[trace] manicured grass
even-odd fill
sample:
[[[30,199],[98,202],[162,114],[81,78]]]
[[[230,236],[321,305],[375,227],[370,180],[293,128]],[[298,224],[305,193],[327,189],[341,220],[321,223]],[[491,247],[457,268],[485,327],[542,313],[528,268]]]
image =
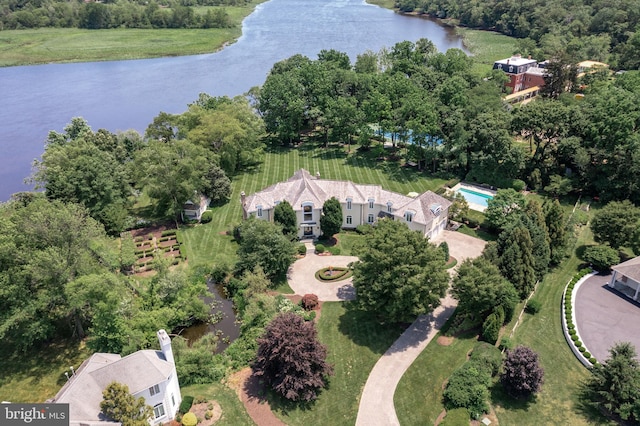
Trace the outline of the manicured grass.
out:
[[[292,406],[270,395],[272,406],[279,417],[288,425],[355,425],[361,393],[370,371],[380,357],[398,337],[404,331],[404,327],[397,325],[380,325],[370,315],[350,309],[350,302],[324,302],[318,326],[319,340],[328,346],[328,362],[334,366],[335,375],[331,377],[328,388],[322,391],[317,401],[309,407]]]
[[[358,247],[362,245],[366,240],[366,236],[357,233],[353,231],[342,231],[337,235],[338,241],[337,247],[341,248],[340,249],[340,255],[349,256],[357,256]]]
[[[5,350],[0,351],[0,391],[0,401],[21,402],[43,402],[48,399],[54,397],[66,381],[65,372],[71,373],[70,366],[77,370],[82,362],[90,355],[90,351],[83,344],[76,341],[63,340],[37,349],[32,349],[27,353],[9,353],[9,346],[5,346]]]
[[[241,22],[262,1],[257,0],[244,7],[224,7],[234,24],[234,28],[216,29],[128,29],[88,30],[73,28],[49,28],[0,31],[0,66],[28,65],[55,62],[77,62],[119,60],[200,54],[214,52],[224,45],[238,38],[241,34]],[[207,8],[196,8],[203,11]]]
[[[242,403],[234,391],[223,384],[218,383],[212,384],[186,386],[181,388],[181,393],[183,397],[187,395],[195,397],[202,397],[208,400],[215,400],[220,404],[222,412],[222,417],[214,424],[224,426],[235,426],[254,425],[254,423],[248,415]]]
[[[350,180],[357,183],[379,184],[386,189],[405,194],[413,191],[421,193],[427,190],[434,190],[444,184],[444,179],[432,178],[415,170],[403,167],[397,163],[377,162],[367,154],[360,154],[352,147],[349,156],[344,147],[332,146],[326,149],[307,143],[296,149],[282,150],[267,153],[263,163],[255,169],[236,176],[232,180],[233,192],[229,202],[222,206],[212,208],[213,218],[211,223],[182,228],[181,233],[184,239],[189,265],[200,264],[210,266],[223,263],[232,265],[237,261],[236,253],[237,245],[231,235],[224,234],[242,221],[242,212],[240,202],[240,192],[251,194],[277,182],[290,178],[297,169],[304,168],[314,174],[319,170],[322,178],[340,180]],[[341,241],[341,255],[349,255],[357,237],[342,233],[337,236]]]
[[[399,383],[394,396],[394,402],[397,415],[401,425],[422,425],[433,424],[444,408],[442,404],[443,386],[451,373],[467,361],[467,354],[473,347],[476,342],[475,336],[463,336],[454,338],[453,342],[448,346],[438,345],[436,337],[419,356],[405,373]]]
[[[463,225],[456,231],[476,238],[478,238],[487,241],[493,241],[497,240],[497,235],[489,233],[481,228],[477,229],[472,229],[465,225]]]

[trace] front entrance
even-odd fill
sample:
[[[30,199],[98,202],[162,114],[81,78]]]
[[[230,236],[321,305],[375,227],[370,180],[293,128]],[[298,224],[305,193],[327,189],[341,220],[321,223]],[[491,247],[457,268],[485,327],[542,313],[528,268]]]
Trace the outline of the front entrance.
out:
[[[304,226],[303,231],[304,236],[309,237],[309,236],[313,236],[313,227],[311,226]]]

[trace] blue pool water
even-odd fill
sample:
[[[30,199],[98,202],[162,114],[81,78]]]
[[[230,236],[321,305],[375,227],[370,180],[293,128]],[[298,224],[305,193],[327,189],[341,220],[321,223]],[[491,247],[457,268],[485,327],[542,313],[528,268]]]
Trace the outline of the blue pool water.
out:
[[[465,199],[469,203],[480,205],[486,208],[488,200],[493,198],[493,196],[474,191],[463,187],[462,187],[455,191],[462,194]]]

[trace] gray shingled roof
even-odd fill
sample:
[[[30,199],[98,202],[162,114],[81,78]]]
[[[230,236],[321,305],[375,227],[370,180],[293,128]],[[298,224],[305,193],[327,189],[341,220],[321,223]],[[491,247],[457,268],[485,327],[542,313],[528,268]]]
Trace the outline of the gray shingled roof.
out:
[[[410,197],[384,189],[378,185],[356,184],[349,181],[341,181],[315,178],[306,169],[299,169],[287,181],[278,183],[246,197],[243,206],[246,212],[255,212],[260,205],[263,209],[273,209],[278,201],[286,200],[290,202],[294,210],[302,210],[301,203],[310,202],[317,208],[322,206],[327,199],[335,196],[342,204],[350,197],[355,204],[366,204],[369,199],[374,199],[376,204],[383,205],[391,202],[394,215],[402,218],[406,209],[415,210],[414,223],[428,224],[436,216],[430,211],[430,206],[434,204],[440,204],[443,210],[450,206],[451,202],[429,190],[414,199]]]
[[[83,421],[92,422],[104,420],[100,410],[103,389],[112,382],[116,381],[127,385],[132,395],[167,379],[173,370],[173,365],[166,361],[161,351],[147,350],[141,350],[123,358],[115,354],[97,353],[91,356],[78,370],[75,375],[57,394],[53,402],[70,403],[70,418],[74,421]]]
[[[629,260],[620,264],[616,265],[612,267],[613,270],[622,274],[634,280],[635,281],[640,282],[640,256]]]

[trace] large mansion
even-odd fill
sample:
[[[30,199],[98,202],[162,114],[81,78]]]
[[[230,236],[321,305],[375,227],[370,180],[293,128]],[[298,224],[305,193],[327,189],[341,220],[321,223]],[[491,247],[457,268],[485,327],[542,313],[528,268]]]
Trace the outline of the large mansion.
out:
[[[450,201],[430,191],[411,197],[383,189],[378,185],[356,184],[352,182],[321,179],[319,175],[315,177],[305,170],[300,168],[288,181],[278,183],[254,194],[246,196],[243,191],[241,198],[244,218],[252,216],[265,220],[274,221],[273,217],[275,206],[285,200],[291,204],[296,214],[299,227],[298,237],[303,238],[313,238],[321,235],[320,219],[324,202],[334,196],[341,203],[343,214],[342,228],[355,229],[358,225],[367,224],[374,225],[379,218],[388,218],[405,222],[409,228],[420,232],[426,237],[433,238],[446,228]]]

